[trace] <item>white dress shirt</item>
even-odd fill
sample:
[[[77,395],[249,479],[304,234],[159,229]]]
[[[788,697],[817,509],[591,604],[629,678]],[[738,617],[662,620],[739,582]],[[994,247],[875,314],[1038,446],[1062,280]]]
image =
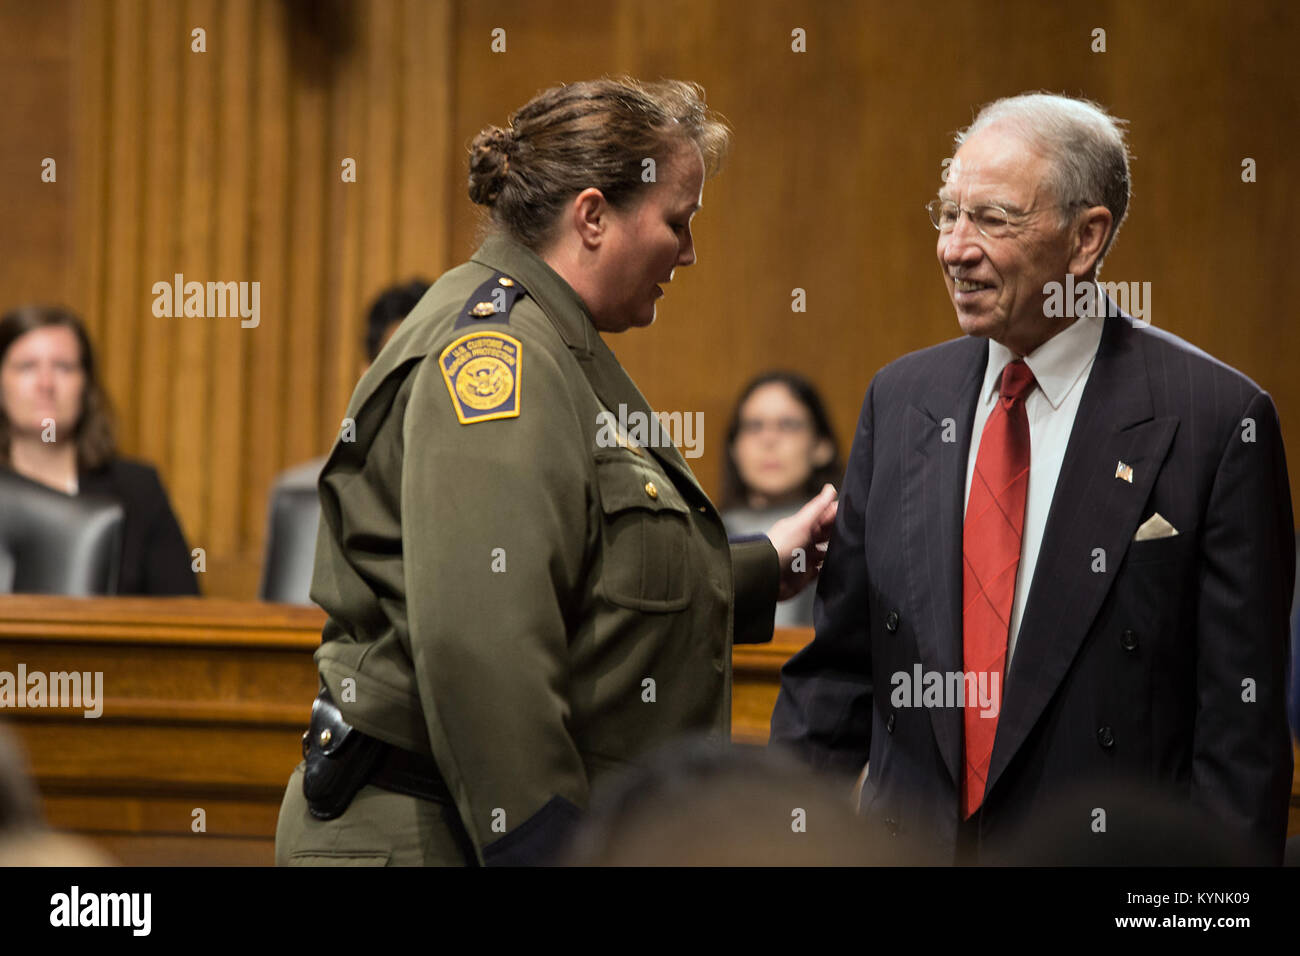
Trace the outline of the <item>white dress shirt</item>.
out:
[[[1105,318],[1080,318],[1024,358],[1038,384],[1024,399],[1030,434],[1030,466],[1020,559],[1017,571],[1005,669],[1010,665],[1062,463],[1080,401],[1100,343]],[[997,401],[1002,371],[1016,356],[1002,344],[989,340],[986,370],[976,409],[966,475],[965,498],[967,505],[983,429]]]

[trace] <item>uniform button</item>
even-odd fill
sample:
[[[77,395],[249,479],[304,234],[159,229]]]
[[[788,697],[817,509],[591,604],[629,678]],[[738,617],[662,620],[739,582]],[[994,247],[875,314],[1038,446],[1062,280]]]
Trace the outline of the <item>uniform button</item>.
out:
[[[652,499],[657,499],[658,495],[658,489],[653,481],[648,481],[645,485],[645,493]]]
[[[1114,743],[1114,739],[1112,731],[1109,726],[1103,726],[1098,729],[1097,734],[1098,743],[1105,749],[1110,749]]]
[[[897,836],[899,827],[897,820],[893,818],[884,818],[883,823],[885,827],[889,832],[891,836]]]
[[[895,714],[891,713],[888,718],[886,724],[886,729],[888,733],[892,734],[894,730],[896,718]]]
[[[1122,633],[1120,639],[1121,646],[1127,651],[1132,651],[1136,649],[1138,645],[1137,637],[1133,630],[1129,629],[1125,629]]]
[[[705,506],[699,506],[698,510],[699,510],[700,513],[707,513],[707,507]]]
[[[885,626],[888,632],[895,633],[898,629],[900,618],[898,610],[890,610],[886,618]]]
[[[327,728],[321,731],[319,735],[320,742],[322,746],[328,746],[332,736],[330,730]]]
[[[514,280],[513,280],[508,277],[501,276],[503,277],[499,277],[498,282],[501,286],[506,287],[513,287],[515,284]]]

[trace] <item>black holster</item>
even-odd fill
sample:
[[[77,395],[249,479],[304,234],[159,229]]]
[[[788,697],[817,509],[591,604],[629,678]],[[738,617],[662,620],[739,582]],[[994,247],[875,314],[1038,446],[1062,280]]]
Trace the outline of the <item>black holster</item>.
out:
[[[342,814],[382,760],[389,745],[382,741],[358,731],[345,721],[330,695],[327,687],[323,685],[313,705],[309,729],[303,736],[303,752],[306,764],[303,779],[303,792],[313,817],[324,820],[334,819]]]

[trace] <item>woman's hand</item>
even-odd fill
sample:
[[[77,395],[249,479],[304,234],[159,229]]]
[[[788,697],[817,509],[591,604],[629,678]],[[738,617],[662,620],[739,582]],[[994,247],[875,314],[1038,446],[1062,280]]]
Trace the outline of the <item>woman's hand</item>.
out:
[[[785,600],[795,596],[817,577],[822,564],[838,507],[837,492],[832,485],[826,484],[820,493],[793,515],[775,522],[767,534],[777,551],[781,568],[781,576],[778,600]]]

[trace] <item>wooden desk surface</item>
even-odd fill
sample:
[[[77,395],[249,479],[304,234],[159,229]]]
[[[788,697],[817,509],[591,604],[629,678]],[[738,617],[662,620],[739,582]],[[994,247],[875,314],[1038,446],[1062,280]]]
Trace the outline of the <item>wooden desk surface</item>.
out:
[[[211,598],[71,598],[40,596],[0,596],[0,672],[97,672],[103,674],[102,716],[87,718],[83,708],[4,708],[0,717],[23,743],[51,826],[87,836],[125,863],[164,865],[271,864],[276,820],[286,781],[300,758],[300,741],[318,685],[313,655],[326,616],[320,609]],[[778,630],[771,644],[736,646],[733,655],[733,740],[765,745],[782,664],[812,637],[811,629]],[[1298,750],[1289,832],[1300,833],[1300,754]]]
[[[88,836],[124,862],[168,865],[272,862],[276,817],[286,781],[300,758],[300,741],[318,685],[313,655],[325,617],[321,609],[207,598],[71,598],[25,595],[0,597],[0,671],[102,673],[101,717],[86,717],[83,707],[2,709],[0,717],[22,740],[51,825]],[[734,654],[733,737],[742,742],[764,745],[782,663],[812,636],[806,631],[780,631],[775,644],[737,647]]]

